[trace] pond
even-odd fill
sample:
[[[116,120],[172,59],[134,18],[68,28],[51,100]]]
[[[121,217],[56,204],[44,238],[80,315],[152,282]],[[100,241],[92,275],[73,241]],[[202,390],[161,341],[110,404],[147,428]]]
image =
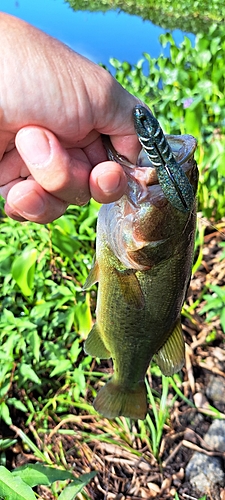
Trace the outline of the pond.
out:
[[[153,57],[158,57],[162,50],[158,38],[161,33],[166,33],[164,29],[155,25],[150,21],[143,21],[142,18],[117,11],[109,11],[105,13],[98,12],[78,11],[73,11],[69,4],[61,0],[38,0],[36,3],[29,0],[1,0],[1,11],[14,15],[32,24],[65,43],[73,49],[97,63],[100,62],[108,66],[110,57],[114,57],[122,61],[127,61],[134,65],[142,56],[143,52],[147,52]],[[181,43],[184,35],[179,29],[172,32],[177,45]],[[193,42],[196,37],[192,34],[186,34]]]

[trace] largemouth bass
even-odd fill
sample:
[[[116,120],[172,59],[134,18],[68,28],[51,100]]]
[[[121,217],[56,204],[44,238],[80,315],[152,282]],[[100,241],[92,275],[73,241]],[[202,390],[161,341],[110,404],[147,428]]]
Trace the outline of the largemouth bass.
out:
[[[94,402],[94,407],[99,413],[108,418],[113,418],[121,415],[135,419],[144,419],[147,412],[147,396],[144,378],[153,355],[163,374],[170,376],[181,369],[184,363],[184,342],[181,325],[181,310],[190,280],[196,220],[196,207],[195,194],[197,189],[198,175],[196,163],[193,157],[197,141],[191,136],[167,136],[167,140],[178,164],[181,164],[194,193],[193,203],[189,209],[179,210],[165,195],[158,181],[157,170],[142,149],[137,165],[131,165],[127,159],[117,154],[106,136],[104,141],[109,157],[120,163],[126,171],[128,182],[126,194],[118,201],[101,207],[97,225],[96,258],[83,289],[90,288],[94,283],[99,282],[96,312],[96,321],[85,343],[85,350],[88,354],[101,358],[113,358],[114,374],[110,380],[99,392]],[[163,186],[167,183],[168,171],[160,181]],[[174,177],[176,188],[176,171]]]

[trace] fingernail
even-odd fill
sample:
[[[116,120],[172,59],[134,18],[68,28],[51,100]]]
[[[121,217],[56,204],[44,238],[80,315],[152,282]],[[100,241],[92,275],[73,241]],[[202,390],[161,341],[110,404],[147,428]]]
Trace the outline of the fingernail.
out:
[[[35,128],[30,128],[28,129],[24,129],[20,131],[17,135],[17,146],[19,151],[23,157],[24,160],[32,164],[42,164],[46,162],[49,158],[51,151],[50,144],[47,135],[42,130]]]
[[[110,193],[114,193],[119,187],[121,181],[121,177],[119,173],[114,171],[113,172],[107,171],[109,172],[99,175],[98,180],[97,178],[98,185],[102,191],[108,194]]]
[[[33,196],[29,193],[26,195],[16,197],[16,192],[15,195],[15,202],[13,203],[13,207],[14,211],[16,208],[20,214],[22,213],[26,219],[26,216],[38,216],[42,214],[43,214],[45,206],[44,202],[40,195],[34,191]]]

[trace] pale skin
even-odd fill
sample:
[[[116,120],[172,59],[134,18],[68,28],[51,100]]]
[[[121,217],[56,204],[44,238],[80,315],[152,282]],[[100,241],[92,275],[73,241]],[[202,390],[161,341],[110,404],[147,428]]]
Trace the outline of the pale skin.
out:
[[[44,224],[62,216],[69,204],[84,205],[92,197],[101,203],[107,203],[120,199],[126,188],[126,177],[121,165],[108,160],[101,139],[101,134],[108,134],[116,150],[134,163],[140,148],[134,129],[132,118],[132,109],[137,103],[137,99],[122,88],[108,72],[32,26],[16,18],[0,12],[0,55],[1,67],[0,90],[0,194],[6,199],[5,210],[8,216],[20,221],[29,220]]]

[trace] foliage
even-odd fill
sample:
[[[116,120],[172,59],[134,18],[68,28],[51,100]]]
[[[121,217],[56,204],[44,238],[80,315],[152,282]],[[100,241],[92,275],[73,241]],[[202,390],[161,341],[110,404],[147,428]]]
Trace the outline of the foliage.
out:
[[[148,53],[133,67],[127,62],[120,62],[114,59],[110,61],[116,71],[115,77],[125,88],[149,105],[166,132],[170,134],[187,133],[195,136],[199,142],[196,157],[200,172],[199,187],[199,208],[207,218],[221,219],[225,214],[225,208],[223,195],[224,191],[225,169],[225,99],[224,90],[225,80],[223,67],[225,55],[225,36],[224,31],[212,26],[207,36],[198,34],[194,47],[186,36],[180,47],[176,46],[172,36],[168,33],[160,37],[163,48],[169,43],[170,53],[167,58],[162,53],[157,59],[151,58]]]
[[[11,406],[25,413],[31,405],[29,394],[36,389],[41,399],[48,386],[48,398],[58,390],[60,385],[57,381],[61,374],[67,373],[65,383],[70,385],[70,393],[78,401],[80,394],[85,394],[86,390],[83,370],[89,365],[91,358],[86,358],[79,363],[80,346],[82,339],[91,328],[91,316],[89,300],[89,294],[84,294],[81,287],[90,266],[93,252],[92,248],[95,238],[95,223],[99,204],[93,202],[87,207],[73,209],[65,216],[46,227],[40,227],[31,223],[20,224],[8,219],[2,220],[0,241],[1,245],[0,253],[1,305],[0,328],[0,406],[1,416],[7,424],[11,424],[10,410]],[[10,397],[12,384],[16,384],[25,391],[27,400],[22,403],[20,398]]]
[[[11,472],[4,467],[0,465],[0,498],[7,500],[35,500],[36,496],[33,491],[33,488],[40,485],[51,486],[55,481],[66,482],[70,481],[69,485],[64,488],[62,492],[58,497],[59,500],[74,500],[76,496],[93,477],[97,473],[93,472],[81,475],[78,479],[74,477],[74,473],[35,463],[37,464],[27,464],[29,465],[19,467]]]
[[[148,441],[153,455],[157,458],[159,457],[160,447],[164,426],[169,418],[169,408],[172,407],[176,396],[169,402],[169,378],[162,375],[162,392],[160,395],[156,394],[153,395],[153,392],[147,380],[146,381],[147,391],[149,402],[151,406],[152,414],[148,414],[146,417],[146,421],[140,423],[141,436],[143,440],[144,438]],[[152,367],[152,371],[159,375],[160,375],[160,371],[157,366]],[[149,435],[152,436],[150,440],[146,437]]]
[[[208,323],[213,319],[211,318],[219,317],[221,326],[224,333],[225,333],[225,287],[221,287],[217,285],[209,284],[209,290],[213,294],[207,294],[203,295],[203,299],[206,301],[202,308],[200,314],[202,315],[206,313],[206,322]]]
[[[225,6],[217,0],[205,0],[203,3],[202,0],[172,0],[164,0],[160,2],[156,2],[153,0],[142,0],[140,3],[135,0],[127,0],[125,3],[124,0],[97,0],[66,0],[75,11],[79,10],[98,11],[104,12],[117,9],[132,15],[140,16],[145,20],[150,20],[155,24],[160,26],[168,30],[181,29],[182,31],[191,32],[197,34],[199,31],[207,33],[210,27],[213,22],[222,23],[225,16]]]
[[[82,286],[92,261],[95,237],[95,224],[99,206],[96,202],[92,201],[88,207],[70,209],[66,215],[45,227],[30,223],[21,224],[7,218],[1,220],[0,249],[0,295],[1,299],[0,332],[0,420],[5,422],[8,426],[12,425],[12,413],[16,411],[42,422],[47,410],[50,414],[52,409],[60,414],[66,411],[69,406],[79,404],[86,395],[87,385],[84,371],[90,368],[91,357],[81,357],[82,338],[86,336],[91,327],[90,296],[82,291]],[[5,468],[1,470],[0,497],[18,500],[24,498],[35,498],[30,485],[25,485],[20,468],[14,481]],[[75,499],[75,492],[83,489],[83,483],[75,480],[73,475],[73,480],[59,498]],[[5,449],[13,444],[13,440],[0,440],[0,463],[4,468],[5,460]],[[38,455],[35,449],[36,456],[45,463],[47,457],[43,454]],[[59,472],[56,468],[53,482],[60,479]],[[15,492],[11,489],[15,482]]]

